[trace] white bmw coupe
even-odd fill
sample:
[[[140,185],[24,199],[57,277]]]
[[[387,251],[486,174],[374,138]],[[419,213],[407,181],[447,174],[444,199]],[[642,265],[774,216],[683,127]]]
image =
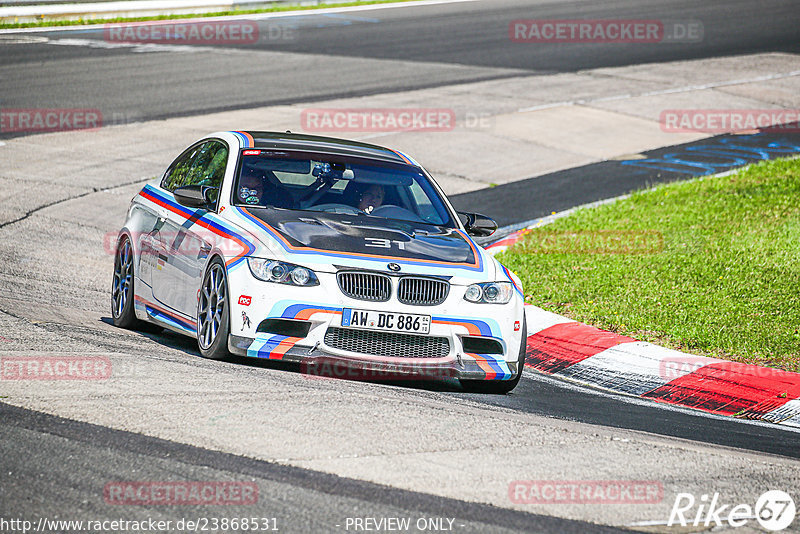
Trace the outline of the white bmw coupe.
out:
[[[527,340],[521,281],[472,240],[490,235],[497,228],[493,220],[475,213],[457,213],[431,176],[414,160],[392,149],[344,140],[287,133],[237,131],[212,133],[186,149],[159,178],[147,184],[133,199],[117,240],[112,291],[112,314],[115,325],[132,329],[142,320],[196,338],[201,355],[215,360],[232,354],[298,362],[313,371],[323,363],[357,371],[367,378],[456,378],[467,391],[504,393],[514,389],[522,374]]]

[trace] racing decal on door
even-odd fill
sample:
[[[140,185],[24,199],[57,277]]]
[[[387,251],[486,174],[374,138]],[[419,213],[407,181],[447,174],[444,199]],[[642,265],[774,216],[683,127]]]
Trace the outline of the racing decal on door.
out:
[[[254,244],[227,226],[212,213],[204,210],[193,210],[176,203],[171,193],[164,193],[148,183],[139,194],[143,198],[159,206],[168,210],[184,220],[189,226],[196,224],[223,238],[232,240],[241,248],[241,252],[234,257],[227,260],[226,264],[228,271],[241,264],[246,256],[250,255],[255,249]]]

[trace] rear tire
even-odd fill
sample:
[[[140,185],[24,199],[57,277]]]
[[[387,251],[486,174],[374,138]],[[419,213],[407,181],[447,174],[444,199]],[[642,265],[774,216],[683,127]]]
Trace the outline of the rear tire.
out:
[[[473,393],[498,394],[505,394],[513,390],[518,384],[521,378],[525,362],[527,347],[527,324],[523,315],[523,323],[521,340],[518,358],[518,372],[514,378],[507,380],[460,380],[461,385],[465,391]]]
[[[133,250],[128,236],[123,236],[119,241],[115,255],[114,271],[111,296],[111,308],[113,324],[118,327],[129,329],[140,326],[140,321],[136,318],[133,304],[134,296],[134,281]]]
[[[227,345],[230,328],[228,288],[226,270],[224,265],[219,258],[214,258],[209,265],[203,278],[198,301],[197,316],[197,337],[199,351],[203,357],[216,360],[224,359],[230,356]]]

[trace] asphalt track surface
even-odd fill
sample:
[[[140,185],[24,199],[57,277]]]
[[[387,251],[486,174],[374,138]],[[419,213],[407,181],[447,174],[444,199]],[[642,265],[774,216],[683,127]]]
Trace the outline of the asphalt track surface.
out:
[[[141,119],[183,115],[260,105],[369,94],[526,74],[766,51],[799,51],[799,11],[794,2],[611,2],[601,6],[580,2],[495,2],[462,3],[376,12],[377,16],[324,20],[309,14],[299,18],[296,42],[263,44],[247,53],[264,54],[255,66],[246,55],[211,57],[202,74],[196,66],[197,54],[188,54],[184,64],[157,54],[134,54],[130,50],[18,43],[0,58],[0,91],[3,107],[98,107]],[[260,501],[261,515],[296,518],[297,525],[287,524],[287,532],[315,526],[319,530],[334,530],[335,518],[353,515],[354,509],[373,516],[411,515],[459,517],[467,531],[526,531],[559,532],[612,531],[603,527],[457,501],[211,451],[0,405],[2,470],[15,473],[0,485],[1,516],[58,515],[90,506],[94,518],[119,516],[118,510],[91,500],[108,480],[175,478],[249,478],[257,480],[263,494],[279,494],[285,497]],[[528,373],[512,395],[492,397],[466,394],[445,385],[418,385],[408,388],[410,396],[419,388],[521,412],[795,458],[800,457],[797,434],[775,427],[703,415],[689,410],[669,409],[563,385],[549,379]],[[701,19],[705,29],[704,43],[666,46],[592,47],[591,57],[581,47],[523,47],[507,40],[508,20],[528,18],[577,18]],[[679,179],[701,173],[635,169],[615,161],[538,178],[541,202],[519,205],[519,214],[500,223],[511,224],[658,182]],[[453,198],[456,206],[491,212],[531,184],[524,181]],[[331,62],[314,62],[310,71],[293,70],[282,64],[266,64],[272,51],[330,55]],[[588,173],[618,177],[601,190],[591,190],[590,181],[576,179]],[[797,142],[796,137],[762,135],[755,144],[775,141]],[[175,345],[177,336],[167,334],[148,337],[166,346]],[[356,68],[346,60],[393,60],[370,63],[371,69]],[[272,68],[281,72],[264,85],[262,74]],[[269,363],[240,360],[239,365],[271,367]],[[166,518],[178,518],[176,510],[158,510]],[[179,510],[182,517],[203,510]],[[61,30],[50,37],[75,36]],[[98,39],[97,33],[81,35],[83,39]],[[646,154],[656,158],[667,149]],[[185,351],[196,354],[187,341]],[[127,510],[131,519],[138,510]]]
[[[5,479],[0,492],[0,517],[50,518],[69,516],[68,511],[80,509],[94,520],[143,520],[143,512],[155,521],[173,521],[173,526],[182,518],[195,519],[212,515],[207,506],[140,508],[95,502],[107,481],[158,480],[168,473],[175,479],[229,481],[246,479],[258,484],[258,505],[226,506],[227,517],[256,517],[270,519],[282,532],[326,532],[345,531],[347,518],[352,516],[427,518],[452,518],[455,530],[466,533],[495,532],[558,532],[568,534],[625,532],[619,529],[427,495],[293,467],[261,461],[56,417],[0,404],[0,417],[4,430],[0,439],[0,468],[14,476]],[[35,447],[20,447],[26,443],[36,443]]]
[[[0,63],[0,106],[11,108],[55,107],[101,109],[107,123],[191,115],[208,112],[392,92],[524,75],[577,71],[583,69],[774,51],[800,52],[800,10],[794,0],[716,0],[616,1],[612,2],[493,0],[329,15],[304,14],[294,17],[258,21],[261,38],[257,44],[242,46],[212,46],[178,55],[153,53],[156,48],[107,47],[102,27],[0,36],[6,39],[23,38],[22,42],[4,48]],[[579,19],[624,19],[701,22],[703,41],[665,44],[596,44],[588,51],[584,44],[515,44],[509,37],[509,22],[519,19]],[[50,43],[27,42],[43,37],[51,39]]]

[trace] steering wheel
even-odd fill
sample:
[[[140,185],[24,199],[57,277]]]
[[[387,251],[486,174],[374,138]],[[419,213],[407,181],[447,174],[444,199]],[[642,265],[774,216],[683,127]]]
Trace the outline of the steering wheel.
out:
[[[372,215],[386,218],[404,220],[414,222],[425,222],[421,217],[409,210],[399,206],[390,204],[386,204],[374,209],[371,214]]]
[[[326,203],[304,208],[310,210],[336,213],[345,214],[349,214],[356,215],[360,213],[358,209],[348,205],[339,203]]]

